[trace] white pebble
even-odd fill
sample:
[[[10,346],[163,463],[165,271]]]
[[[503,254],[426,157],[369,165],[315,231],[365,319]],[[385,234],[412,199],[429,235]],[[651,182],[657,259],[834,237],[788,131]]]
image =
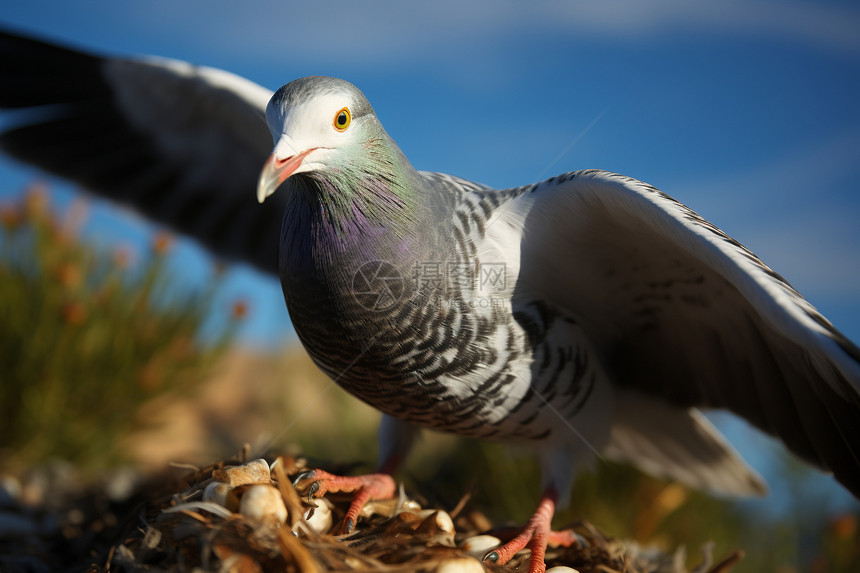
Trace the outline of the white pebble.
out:
[[[227,494],[233,489],[232,486],[222,482],[213,481],[207,485],[203,492],[202,497],[203,501],[216,503],[224,507],[227,507]]]
[[[9,475],[0,476],[0,507],[14,507],[21,496],[22,488],[20,481],[16,477]]]
[[[387,517],[391,517],[397,513],[402,513],[404,508],[398,508],[398,500],[394,499],[384,499],[382,500],[372,500],[365,504],[361,511],[360,516],[363,517],[369,517],[373,515],[381,515]],[[404,511],[412,511],[411,509],[407,509]]]
[[[333,522],[332,510],[333,504],[326,498],[321,498],[314,501],[317,507],[313,508],[309,508],[304,517],[311,530],[321,534],[326,533],[331,529]],[[300,522],[298,522],[292,531],[297,532]]]
[[[400,505],[399,506],[398,513],[406,511],[407,512],[418,513],[422,511],[420,504],[416,501],[409,499],[403,499],[399,501]]]
[[[565,566],[555,566],[546,570],[546,573],[580,573],[576,569]]]
[[[436,573],[484,573],[485,570],[481,562],[473,558],[467,557],[461,557],[446,561],[439,566],[436,570]]]
[[[287,516],[287,511],[282,497],[279,491],[271,485],[265,484],[256,484],[248,487],[243,493],[240,500],[239,512],[250,520],[260,523],[285,523]]]
[[[441,532],[446,533],[450,533],[454,532],[454,526],[453,521],[449,514],[442,510],[421,510],[417,515],[423,519],[417,530],[427,533],[436,533]]]
[[[423,510],[416,514],[418,519],[422,519],[416,529],[416,533],[420,535],[426,536],[426,541],[428,545],[439,545],[451,547],[457,547],[454,538],[454,524],[452,519],[447,512],[440,510]]]
[[[478,535],[469,538],[464,541],[462,548],[468,552],[483,557],[484,554],[501,545],[501,540],[491,535]]]

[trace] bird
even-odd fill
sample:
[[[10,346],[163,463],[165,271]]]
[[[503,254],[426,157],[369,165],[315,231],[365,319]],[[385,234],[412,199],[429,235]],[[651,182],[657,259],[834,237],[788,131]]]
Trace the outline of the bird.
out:
[[[313,496],[336,490],[355,492],[343,528],[352,529],[364,502],[395,495],[393,476],[422,428],[529,447],[540,461],[542,493],[534,513],[517,534],[484,557],[502,564],[523,548],[531,549],[529,572],[542,572],[548,540],[573,542],[573,537],[550,527],[555,508],[566,503],[574,476],[599,458],[625,462],[655,476],[721,495],[760,495],[767,486],[701,412],[708,409],[726,409],[777,438],[798,457],[829,473],[856,497],[860,495],[860,350],[780,276],[750,251],[694,211],[653,186],[630,177],[599,170],[573,171],[525,186],[497,189],[443,173],[416,170],[382,125],[369,101],[356,86],[342,79],[314,76],[293,80],[274,92],[225,71],[162,58],[101,56],[4,31],[0,35],[0,105],[14,118],[0,137],[0,147],[6,154],[68,179],[193,238],[220,257],[247,262],[280,279],[289,316],[302,345],[319,368],[351,394],[381,411],[379,465],[375,474],[342,477],[317,468],[303,475]]]

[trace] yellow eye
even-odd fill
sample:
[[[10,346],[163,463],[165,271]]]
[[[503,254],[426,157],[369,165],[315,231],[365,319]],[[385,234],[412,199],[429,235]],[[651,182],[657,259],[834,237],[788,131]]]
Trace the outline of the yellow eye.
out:
[[[336,130],[340,132],[344,132],[349,126],[351,121],[351,114],[348,108],[344,107],[336,114],[333,121],[333,125]]]

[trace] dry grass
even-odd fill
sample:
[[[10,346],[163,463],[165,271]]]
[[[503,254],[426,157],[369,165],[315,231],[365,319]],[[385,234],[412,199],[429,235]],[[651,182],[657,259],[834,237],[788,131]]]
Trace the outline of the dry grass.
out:
[[[63,509],[55,514],[58,525],[36,540],[32,536],[3,550],[20,552],[22,570],[37,570],[39,566],[92,572],[142,571],[200,571],[321,573],[326,571],[381,572],[428,572],[482,571],[479,557],[462,548],[465,540],[493,528],[489,521],[464,498],[456,507],[421,509],[425,502],[403,496],[398,501],[371,503],[372,512],[360,519],[351,535],[336,535],[349,497],[328,495],[334,519],[320,531],[313,531],[305,520],[309,510],[323,502],[307,500],[289,481],[305,468],[305,461],[282,456],[270,476],[259,481],[274,486],[287,510],[285,521],[250,517],[242,504],[250,484],[238,485],[222,506],[204,503],[204,491],[213,481],[225,479],[224,467],[245,462],[244,458],[187,472],[181,478],[152,480],[122,504],[111,503],[104,492],[68,498]],[[685,572],[683,550],[665,553],[605,536],[584,522],[575,528],[583,542],[580,546],[549,548],[547,565],[566,565],[584,573]],[[736,554],[714,566],[708,549],[697,572],[724,572],[738,559]],[[521,571],[529,559],[524,551],[505,566],[484,564],[486,572]],[[16,571],[12,554],[3,571]]]

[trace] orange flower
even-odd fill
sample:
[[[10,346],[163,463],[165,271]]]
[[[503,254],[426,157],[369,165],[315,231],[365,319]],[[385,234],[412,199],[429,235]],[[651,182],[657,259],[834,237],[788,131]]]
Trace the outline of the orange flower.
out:
[[[833,519],[830,524],[830,528],[835,538],[842,540],[843,539],[852,539],[857,532],[857,522],[853,515],[848,514],[844,514]]]
[[[238,300],[234,302],[232,309],[232,318],[235,320],[240,320],[246,317],[248,310],[248,306],[246,302],[242,300]]]
[[[61,310],[61,314],[64,321],[71,326],[78,326],[84,323],[87,318],[87,311],[83,304],[79,302],[71,302],[64,305]]]
[[[125,269],[129,267],[131,259],[131,250],[126,247],[119,247],[114,250],[113,254],[112,259],[115,265],[121,269]]]
[[[23,203],[25,212],[30,219],[38,219],[47,212],[49,203],[48,186],[41,182],[34,182],[26,189]]]
[[[168,232],[162,231],[156,234],[152,241],[152,247],[154,252],[158,255],[164,255],[171,249],[173,242],[173,237]]]
[[[148,392],[152,392],[160,388],[162,385],[164,374],[164,370],[161,359],[156,356],[151,359],[143,366],[138,374],[138,383],[140,388]]]
[[[0,206],[0,226],[9,231],[15,231],[21,224],[22,219],[20,211],[16,207],[9,205]]]
[[[72,262],[64,262],[59,265],[56,271],[57,279],[61,286],[67,289],[73,289],[80,285],[82,280],[82,273],[80,268]]]
[[[189,336],[181,334],[174,337],[171,341],[168,348],[168,353],[172,359],[180,359],[189,356],[192,352],[194,347],[192,339]]]

